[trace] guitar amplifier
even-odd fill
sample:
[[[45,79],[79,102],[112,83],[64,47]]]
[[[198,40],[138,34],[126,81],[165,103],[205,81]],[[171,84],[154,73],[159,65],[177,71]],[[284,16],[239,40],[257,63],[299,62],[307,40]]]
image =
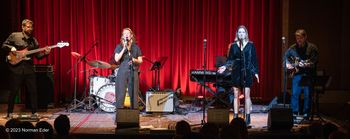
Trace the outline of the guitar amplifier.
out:
[[[153,92],[150,91],[146,92],[146,112],[174,112],[174,92],[168,91],[163,91]]]

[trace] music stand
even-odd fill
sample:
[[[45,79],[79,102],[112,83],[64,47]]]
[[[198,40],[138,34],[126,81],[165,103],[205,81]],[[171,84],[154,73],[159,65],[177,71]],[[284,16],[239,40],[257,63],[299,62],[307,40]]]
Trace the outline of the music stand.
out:
[[[329,86],[331,81],[331,78],[332,77],[323,75],[324,76],[316,76],[314,79],[313,97],[312,100],[311,117],[311,121],[315,120],[314,119],[314,116],[317,116],[319,120],[323,122],[324,121],[320,115],[319,106],[319,95],[320,93],[324,93],[325,89]]]
[[[158,60],[157,60],[154,62],[152,62],[152,65],[150,69],[152,71],[154,71],[154,76],[155,76],[153,80],[154,81],[155,89],[156,91],[160,91],[160,70],[163,66],[165,63],[167,59],[167,57],[159,57]]]

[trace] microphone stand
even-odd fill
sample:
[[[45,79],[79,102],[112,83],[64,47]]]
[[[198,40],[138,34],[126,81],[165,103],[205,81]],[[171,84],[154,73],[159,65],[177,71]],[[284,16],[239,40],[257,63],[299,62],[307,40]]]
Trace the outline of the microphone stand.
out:
[[[129,84],[130,88],[129,88],[128,92],[130,95],[130,109],[134,109],[135,105],[134,107],[134,71],[132,59],[133,58],[131,54],[131,52],[132,46],[129,47],[131,47],[129,51],[128,49],[129,61],[131,62],[129,66],[130,72],[130,77]],[[127,43],[128,45],[128,40]]]
[[[202,96],[203,94],[203,98],[202,102],[203,100],[202,109],[203,110],[202,113],[203,111],[202,117],[203,115],[202,119],[201,124],[202,122],[202,127],[205,123],[205,111],[206,107],[205,109],[206,105],[204,104],[204,100],[206,103],[207,99],[206,101],[206,96],[205,87],[204,87],[206,84],[206,75],[207,67],[206,69],[207,58],[206,51],[207,45],[206,47],[207,43],[207,41],[205,38],[203,42],[204,59],[203,62],[204,60],[203,69],[204,73],[203,80],[203,84],[204,86],[202,88],[203,92]]]
[[[244,97],[244,99],[246,99],[245,92],[246,92],[245,90],[246,86],[245,88],[246,82],[246,74],[245,55],[244,51],[243,44],[242,40],[239,41],[241,52],[241,61],[242,59],[241,64],[242,62],[241,69],[242,67],[241,72],[242,73],[243,71],[243,78],[241,74],[241,82],[243,82],[242,93]],[[247,118],[245,117],[247,112],[246,109],[244,109],[243,118]],[[243,102],[245,102],[244,104],[244,108],[246,108],[246,104],[245,106],[246,101]],[[240,103],[239,97],[238,99],[239,103]]]
[[[283,81],[284,79],[283,84],[283,106],[285,109],[286,105],[286,100],[287,84],[287,71],[286,62],[287,58],[285,57],[285,53],[289,50],[287,49],[286,49],[282,58],[283,62],[282,61],[283,67]],[[285,37],[282,37],[282,47],[286,48],[285,41]],[[279,94],[280,96],[280,93]]]

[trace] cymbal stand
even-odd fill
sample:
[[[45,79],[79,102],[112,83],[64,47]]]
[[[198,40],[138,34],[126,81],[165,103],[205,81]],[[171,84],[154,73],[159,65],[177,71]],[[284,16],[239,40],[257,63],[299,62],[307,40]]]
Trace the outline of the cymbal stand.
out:
[[[83,99],[83,102],[88,102],[87,105],[85,105],[84,109],[87,110],[94,111],[94,105],[97,104],[97,98],[96,100],[93,96],[97,97],[97,95],[94,95],[90,93],[90,92],[89,90],[88,96]],[[98,72],[94,69],[92,69],[93,73],[92,75],[90,72],[90,68],[89,70],[89,84],[91,85],[91,79],[90,77],[94,76],[95,75],[97,74],[94,74]],[[92,86],[90,86],[91,89]]]
[[[80,101],[76,98],[77,88],[77,65],[83,60],[81,59],[77,59],[77,61],[74,65],[74,91],[73,95],[74,93],[74,98],[71,104],[70,103],[70,108],[68,110],[69,113],[74,110],[75,110],[80,107],[84,105],[85,105],[84,102],[85,101]]]
[[[73,110],[75,110],[80,107],[83,106],[84,106],[84,109],[86,109],[86,105],[85,104],[86,98],[85,98],[81,101],[80,101],[76,99],[77,87],[77,65],[81,62],[86,60],[86,56],[92,51],[92,48],[97,45],[97,42],[95,42],[85,54],[81,57],[77,59],[77,62],[74,66],[74,98],[70,108],[67,110],[70,112]],[[84,89],[84,96],[86,92],[85,90],[87,89],[85,89]],[[84,84],[85,82],[85,77],[84,79]],[[86,88],[86,84],[85,87]],[[90,108],[89,106],[88,108]]]
[[[85,98],[81,101],[86,102],[88,102],[87,106],[84,102],[85,106],[84,104],[84,110],[86,110],[93,111],[94,109],[94,107],[93,107],[97,102],[97,100],[92,97],[90,93],[87,94],[88,96],[86,97],[86,91],[87,93],[86,88],[87,88],[86,85],[86,74],[83,75],[85,75],[84,78],[84,96]],[[83,56],[84,60],[86,57],[93,49],[98,43],[98,41],[95,41],[89,49]],[[93,74],[97,73],[97,72],[94,68],[93,70]],[[89,77],[91,76],[90,72],[90,68],[89,71]],[[90,82],[90,77],[89,79],[89,84]],[[91,102],[95,101],[94,102],[94,103]]]

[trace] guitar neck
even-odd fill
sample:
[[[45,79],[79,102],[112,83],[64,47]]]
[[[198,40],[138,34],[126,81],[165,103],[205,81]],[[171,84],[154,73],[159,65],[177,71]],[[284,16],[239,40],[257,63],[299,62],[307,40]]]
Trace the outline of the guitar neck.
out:
[[[32,54],[45,50],[46,47],[42,47],[44,48],[40,48],[32,50],[26,52],[25,55],[29,55]],[[50,46],[46,46],[51,49],[52,48],[54,48],[58,46],[56,45],[52,45]]]

